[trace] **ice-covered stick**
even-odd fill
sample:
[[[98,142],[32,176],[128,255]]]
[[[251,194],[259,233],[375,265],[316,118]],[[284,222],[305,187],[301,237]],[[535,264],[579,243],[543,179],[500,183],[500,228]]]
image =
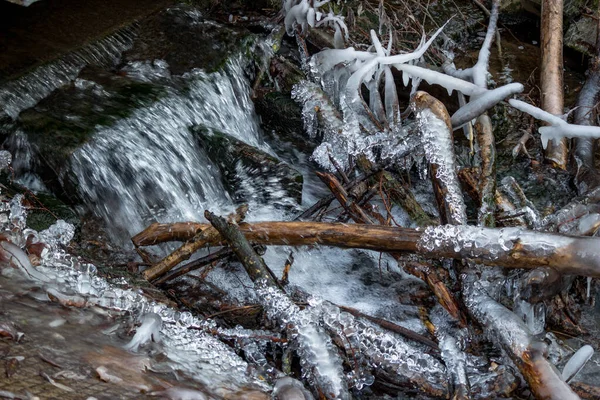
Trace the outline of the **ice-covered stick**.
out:
[[[467,224],[466,209],[456,170],[452,128],[447,110],[441,102],[425,92],[420,91],[415,94],[412,104],[416,112],[419,130],[428,162],[439,212],[442,222],[457,225]]]
[[[438,398],[447,398],[449,391],[446,375],[446,368],[439,360],[398,336],[364,322],[350,314],[327,302],[323,302],[321,306],[324,325],[330,335],[334,336],[338,342],[343,343],[346,351],[355,355],[367,357],[371,368],[375,374],[387,373],[395,384],[419,389],[428,395]]]
[[[257,296],[269,319],[276,321],[288,331],[288,339],[297,341],[297,351],[301,361],[303,374],[315,387],[315,391],[328,399],[351,399],[344,377],[341,360],[334,347],[328,335],[303,311],[281,290],[262,259],[254,250],[247,239],[237,225],[231,223],[207,210],[204,215],[226,240],[255,284]]]
[[[528,383],[535,397],[539,399],[554,400],[575,400],[579,398],[557,373],[556,369],[549,363],[544,354],[547,350],[547,345],[533,336],[523,321],[512,312],[491,298],[483,287],[481,282],[475,274],[465,274],[462,279],[465,304],[470,311],[483,327],[489,338],[500,346],[508,354]]]
[[[488,90],[482,93],[481,95],[473,96],[469,102],[454,113],[451,119],[453,128],[458,128],[481,115],[492,108],[501,101],[514,94],[521,93],[524,88],[522,84],[518,83],[511,83],[492,90]]]
[[[510,99],[509,104],[513,107],[532,116],[537,119],[549,123],[551,126],[544,126],[539,129],[543,146],[545,149],[550,139],[559,139],[563,137],[574,138],[600,138],[600,127],[596,126],[590,126],[569,124],[562,119],[539,108],[519,100],[514,99]]]
[[[443,225],[422,230],[384,226],[357,224],[347,224],[316,222],[257,222],[255,223],[240,223],[239,228],[249,240],[257,244],[298,246],[319,244],[344,248],[360,248],[379,251],[417,253],[429,258],[471,259],[477,262],[509,268],[535,268],[541,266],[551,267],[562,273],[596,277],[600,277],[600,238],[592,237],[578,237],[534,231],[522,228],[489,228]],[[223,243],[221,237],[203,243],[213,245]],[[198,223],[198,229],[207,228],[207,225]],[[155,242],[151,237],[146,236],[150,243]],[[138,242],[142,247],[145,242]]]

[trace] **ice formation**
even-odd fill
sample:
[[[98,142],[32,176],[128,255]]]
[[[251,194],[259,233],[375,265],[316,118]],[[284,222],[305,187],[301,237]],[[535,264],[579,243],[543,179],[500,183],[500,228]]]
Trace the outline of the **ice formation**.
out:
[[[288,337],[293,338],[297,346],[296,352],[300,358],[304,378],[317,387],[327,399],[351,399],[344,377],[341,360],[335,349],[330,337],[317,325],[309,310],[301,310],[280,289],[269,286],[264,280],[258,280],[255,284],[257,295],[269,319],[276,321],[288,332]]]
[[[537,119],[548,123],[551,126],[543,126],[538,129],[541,135],[542,144],[544,149],[546,148],[549,140],[553,140],[557,141],[563,137],[572,138],[592,138],[596,139],[600,138],[600,127],[583,125],[578,125],[570,124],[561,118],[551,114],[539,108],[519,100],[514,99],[510,99],[509,104],[513,107],[532,116]]]
[[[23,275],[36,285],[42,287],[48,298],[67,306],[86,307],[97,306],[117,312],[128,312],[143,321],[132,341],[127,346],[134,350],[148,340],[152,339],[157,340],[160,333],[162,341],[162,347],[170,362],[187,375],[193,377],[209,391],[231,386],[231,379],[238,385],[250,385],[265,391],[269,390],[268,384],[256,378],[246,362],[229,347],[208,333],[209,329],[189,329],[200,326],[207,327],[214,323],[196,318],[190,314],[177,311],[166,305],[152,301],[143,295],[141,291],[123,288],[118,284],[108,282],[97,275],[95,266],[65,252],[60,244],[71,241],[74,229],[72,225],[59,221],[48,229],[39,233],[30,229],[24,229],[26,213],[21,203],[22,196],[14,196],[10,206],[1,211],[9,214],[2,227],[4,233],[12,232],[12,241],[24,246],[27,238],[31,243],[40,243],[41,239],[48,240],[46,251],[42,252],[41,265],[32,266],[27,257],[17,245],[7,242],[0,242],[2,249],[8,249],[13,260],[26,268]]]
[[[131,340],[125,347],[125,349],[135,352],[141,347],[151,342],[158,343],[160,342],[160,330],[162,326],[162,320],[159,314],[153,313],[146,313],[140,318],[142,323],[140,327],[138,327],[134,336]]]
[[[564,367],[562,371],[562,379],[566,382],[568,382],[576,376],[577,374],[585,365],[594,354],[594,349],[589,345],[584,345],[571,357]]]
[[[344,17],[334,14],[331,10],[326,16],[319,8],[326,4],[331,0],[325,0],[321,1],[315,0],[309,2],[309,0],[284,0],[284,5],[285,17],[284,22],[287,34],[294,37],[296,27],[299,26],[302,34],[306,34],[309,27],[329,26],[334,28],[335,32],[334,37],[334,41],[336,48],[342,48],[344,45],[344,40],[348,40],[348,29],[344,21]]]
[[[363,355],[367,358],[368,366],[372,369],[376,370],[380,369],[394,373],[394,378],[401,383],[423,388],[429,393],[439,396],[445,396],[448,390],[447,384],[446,369],[439,360],[424,352],[419,348],[397,338],[392,334],[379,329],[357,319],[349,313],[342,312],[336,307],[328,303],[322,303],[323,310],[322,317],[325,325],[329,332],[348,345],[348,351],[356,357]],[[357,354],[356,349],[360,350]]]
[[[446,123],[429,108],[425,108],[417,111],[417,119],[428,162],[437,166],[436,179],[443,183],[448,191],[445,200],[449,208],[447,218],[450,223],[459,225],[466,224],[467,219],[466,214],[466,209],[456,170],[452,135]]]
[[[493,107],[501,101],[510,96],[517,93],[521,93],[524,89],[523,85],[519,83],[511,83],[492,90],[488,90],[479,95],[473,96],[468,103],[453,114],[451,120],[453,128],[459,127],[471,120],[476,118]]]

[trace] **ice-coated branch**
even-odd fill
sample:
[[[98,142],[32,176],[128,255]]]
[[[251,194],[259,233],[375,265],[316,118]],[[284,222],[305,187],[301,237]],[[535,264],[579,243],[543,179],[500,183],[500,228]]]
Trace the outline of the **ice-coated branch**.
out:
[[[471,259],[484,264],[513,268],[525,268],[530,269],[542,266],[551,267],[562,273],[596,277],[600,277],[600,237],[576,237],[535,231],[522,228],[491,228],[445,225],[427,228],[423,231],[414,229],[362,224],[345,224],[314,222],[257,222],[255,223],[240,223],[239,228],[249,240],[257,244],[297,246],[318,244],[346,248],[360,248],[378,251],[416,253],[429,258]],[[157,242],[152,235],[143,234],[145,241],[138,241],[139,246]],[[207,245],[215,245],[223,243],[223,239],[219,239],[203,242]],[[206,227],[206,224],[197,223],[198,228]],[[173,232],[181,239],[182,233]],[[165,230],[171,224],[164,224]]]
[[[456,111],[452,116],[451,120],[453,128],[457,128],[481,115],[485,112],[493,107],[501,101],[510,96],[517,93],[521,93],[524,89],[523,85],[519,83],[511,83],[492,90],[488,90],[479,95],[473,96],[468,103]]]
[[[528,383],[536,398],[552,400],[575,400],[580,399],[563,380],[558,374],[556,370],[545,357],[547,345],[533,336],[523,321],[507,308],[497,302],[489,296],[478,277],[474,274],[470,274],[463,277],[463,294],[466,306],[477,320],[485,329],[489,338],[506,352],[518,368]]]
[[[413,106],[416,110],[418,126],[424,146],[426,156],[429,163],[431,178],[433,182],[436,199],[442,222],[458,225],[462,225],[467,223],[466,209],[456,170],[452,130],[448,113],[444,105],[432,96],[425,92],[420,91],[415,94],[413,101]]]
[[[406,64],[393,64],[394,67],[410,78],[417,77],[422,79],[431,84],[439,85],[445,88],[449,94],[456,90],[468,96],[483,94],[485,90],[471,83],[439,72],[414,65]]]
[[[539,128],[543,147],[546,148],[547,144],[549,140],[559,139],[563,137],[572,138],[585,138],[600,139],[600,127],[594,126],[590,126],[567,124],[568,125],[554,126],[543,126]]]
[[[320,328],[308,310],[300,311],[299,307],[292,302],[290,298],[277,288],[270,285],[264,280],[257,280],[255,284],[257,296],[269,319],[278,322],[287,332],[288,338],[296,343],[298,356],[300,357],[303,374],[309,381],[315,385],[318,392],[328,399],[351,399],[343,374],[342,363],[335,349],[330,337]]]
[[[461,347],[457,336],[462,332],[452,328],[453,322],[445,309],[438,305],[433,308],[429,314],[429,318],[435,329],[435,335],[438,340],[442,358],[445,364],[454,389],[453,399],[468,399],[470,391],[470,383],[467,374],[467,368],[466,355]]]
[[[494,0],[492,8],[485,38],[479,53],[477,63],[473,66],[472,73],[473,82],[478,86],[482,88],[487,88],[487,80],[490,52],[491,47],[496,29],[499,13],[499,0]]]
[[[297,342],[297,351],[300,358],[304,376],[308,378],[315,387],[316,391],[328,399],[350,399],[350,395],[344,378],[341,360],[335,350],[330,338],[317,325],[306,311],[301,311],[282,290],[278,288],[276,283],[263,260],[254,250],[244,235],[237,226],[216,215],[206,211],[205,216],[218,231],[225,238],[255,284],[257,296],[268,317],[279,324],[288,331],[288,338]]]
[[[593,126],[569,124],[559,117],[553,115],[539,108],[524,102],[510,98],[509,104],[515,108],[530,115],[539,120],[549,123],[551,125],[538,128],[541,135],[542,144],[545,150],[550,139],[559,139],[564,137],[571,138],[600,138],[600,127]]]
[[[545,111],[537,107],[523,101],[515,99],[511,99],[507,102],[513,107],[519,110],[530,115],[536,119],[546,122],[549,124],[554,126],[567,125],[567,122],[561,118]]]
[[[354,351],[358,350],[368,358],[370,366],[376,371],[384,371],[390,373],[397,384],[414,388],[419,388],[429,395],[437,397],[445,397],[449,391],[446,376],[446,368],[439,360],[407,342],[378,328],[362,322],[347,312],[343,312],[337,307],[328,303],[324,303],[322,316],[324,324],[329,333],[342,342],[349,342],[349,348]]]

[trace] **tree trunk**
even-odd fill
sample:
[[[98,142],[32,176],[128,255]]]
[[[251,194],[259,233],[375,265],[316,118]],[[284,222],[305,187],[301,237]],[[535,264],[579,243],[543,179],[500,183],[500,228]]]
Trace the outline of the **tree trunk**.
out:
[[[562,115],[564,111],[563,84],[563,0],[542,0],[541,15],[541,66],[540,70],[541,90],[541,105],[544,110],[555,115]],[[559,141],[551,140],[546,150],[546,160],[561,169],[566,169],[568,156],[567,138],[563,138]]]

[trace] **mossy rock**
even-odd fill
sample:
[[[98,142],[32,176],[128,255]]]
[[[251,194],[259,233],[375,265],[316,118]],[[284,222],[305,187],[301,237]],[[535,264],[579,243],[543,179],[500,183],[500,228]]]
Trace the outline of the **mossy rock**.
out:
[[[225,186],[236,202],[246,202],[253,200],[263,203],[268,203],[284,207],[294,207],[301,203],[303,179],[302,175],[292,167],[273,156],[261,150],[247,144],[224,133],[210,130],[201,126],[192,128],[201,147],[206,151],[210,159],[219,167]]]
[[[157,100],[165,91],[153,84],[138,81],[96,68],[86,68],[76,81],[55,91],[36,106],[20,114],[18,122],[20,127],[27,135],[29,140],[54,171],[60,171],[66,159],[76,150],[90,140],[99,127],[109,126],[121,119],[129,116],[137,109],[144,107]]]
[[[271,144],[279,150],[285,151],[289,148],[309,154],[313,151],[317,144],[308,138],[304,130],[304,124],[302,118],[302,111],[301,106],[292,99],[289,94],[277,92],[272,92],[255,99],[255,107],[257,114],[261,117],[262,127]]]
[[[80,219],[74,210],[59,199],[51,194],[47,193],[33,193],[25,188],[11,181],[5,173],[0,176],[0,182],[3,186],[2,191],[9,199],[18,194],[24,195],[24,204],[27,209],[27,218],[26,223],[28,227],[39,232],[48,228],[58,220],[61,219],[77,227],[80,225]]]
[[[181,75],[196,68],[200,68],[207,72],[213,72],[220,69],[232,55],[241,52],[250,52],[255,40],[249,31],[226,26],[204,19],[203,14],[200,9],[190,5],[183,4],[178,6],[165,10],[147,19],[141,23],[139,35],[131,49],[125,53],[123,57],[124,61],[149,60],[160,59],[166,61],[172,74]]]

